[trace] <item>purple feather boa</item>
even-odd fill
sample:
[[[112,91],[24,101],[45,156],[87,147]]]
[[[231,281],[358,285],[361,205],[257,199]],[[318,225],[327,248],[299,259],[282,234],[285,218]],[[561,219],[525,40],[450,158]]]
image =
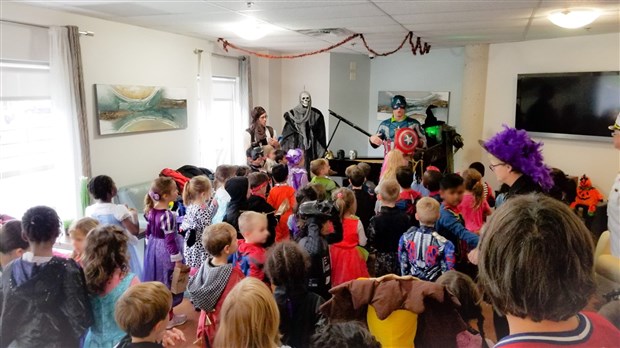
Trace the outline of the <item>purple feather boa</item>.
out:
[[[510,165],[516,170],[528,176],[542,187],[544,191],[549,191],[553,186],[553,181],[551,175],[551,168],[544,164],[542,149],[543,143],[533,141],[524,130],[520,130],[504,125],[504,130],[498,133],[494,136],[481,144],[490,154],[502,161]]]

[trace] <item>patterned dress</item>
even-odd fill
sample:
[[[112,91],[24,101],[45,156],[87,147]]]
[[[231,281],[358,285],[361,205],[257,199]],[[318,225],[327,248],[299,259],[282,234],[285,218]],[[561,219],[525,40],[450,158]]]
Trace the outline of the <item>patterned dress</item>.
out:
[[[207,258],[208,255],[202,243],[202,238],[205,228],[211,224],[212,218],[218,205],[208,204],[191,204],[187,207],[183,222],[180,227],[180,230],[185,232],[185,243],[184,256],[188,266],[198,269]],[[193,244],[189,243],[191,233],[194,233],[195,238]]]

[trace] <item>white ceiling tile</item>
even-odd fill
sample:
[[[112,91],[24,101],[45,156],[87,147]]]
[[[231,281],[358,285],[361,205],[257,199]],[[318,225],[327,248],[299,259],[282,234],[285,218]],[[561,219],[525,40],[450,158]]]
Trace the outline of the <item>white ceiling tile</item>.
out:
[[[377,5],[392,16],[400,15],[421,14],[464,11],[466,12],[511,9],[533,9],[540,0],[478,0],[474,1],[468,0],[435,0],[431,1],[425,0],[406,0],[404,1],[374,1]]]

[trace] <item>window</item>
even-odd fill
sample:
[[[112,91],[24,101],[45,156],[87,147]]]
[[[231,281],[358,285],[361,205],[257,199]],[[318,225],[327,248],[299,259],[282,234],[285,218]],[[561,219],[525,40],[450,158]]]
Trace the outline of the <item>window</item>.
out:
[[[214,169],[219,165],[224,164],[245,164],[245,156],[243,156],[243,133],[247,126],[240,114],[239,91],[238,78],[218,77],[212,77],[212,92],[211,111],[206,124],[207,132],[206,137],[209,150],[206,158],[208,167]]]

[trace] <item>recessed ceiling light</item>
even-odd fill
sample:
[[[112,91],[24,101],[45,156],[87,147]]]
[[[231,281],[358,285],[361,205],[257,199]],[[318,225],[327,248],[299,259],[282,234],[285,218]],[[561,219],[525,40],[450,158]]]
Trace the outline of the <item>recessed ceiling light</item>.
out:
[[[238,23],[234,25],[233,30],[235,34],[244,39],[252,41],[260,39],[267,35],[271,30],[270,26],[267,24],[259,21],[254,18],[249,18],[242,22]]]
[[[560,10],[552,12],[547,18],[554,24],[561,27],[569,29],[574,29],[583,27],[591,23],[599,17],[601,13],[601,11],[594,9],[575,9],[571,10]]]

